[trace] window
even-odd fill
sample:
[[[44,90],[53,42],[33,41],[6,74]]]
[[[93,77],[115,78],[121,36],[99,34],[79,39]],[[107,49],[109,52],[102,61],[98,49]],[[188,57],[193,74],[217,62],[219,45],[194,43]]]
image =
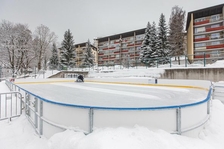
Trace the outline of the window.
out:
[[[211,54],[219,54],[219,51],[212,51]]]
[[[217,21],[220,19],[220,15],[218,14],[219,15],[214,15],[210,17],[210,19],[212,22]]]
[[[215,28],[220,26],[220,24],[215,24],[210,26],[212,27],[210,28]]]
[[[195,39],[205,38],[205,35],[197,35],[199,36],[195,36]]]
[[[196,43],[195,46],[195,48],[199,47],[203,47],[206,46],[206,43]]]
[[[220,41],[215,41],[210,43],[212,44],[210,45],[219,45],[220,43]]]
[[[195,33],[198,33],[205,32],[205,27],[201,27],[199,28],[195,28]]]
[[[206,20],[204,16],[203,18],[201,18],[195,19],[195,22],[201,22]]]
[[[220,38],[220,33],[215,33],[211,34],[211,39],[216,39]]]

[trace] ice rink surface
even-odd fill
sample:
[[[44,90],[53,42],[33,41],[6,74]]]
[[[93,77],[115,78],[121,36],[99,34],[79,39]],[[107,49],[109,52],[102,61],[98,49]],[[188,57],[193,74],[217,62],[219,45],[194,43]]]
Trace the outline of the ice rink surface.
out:
[[[207,91],[205,90],[189,88],[167,87],[163,87],[135,85],[122,85],[116,84],[94,83],[89,83],[87,82],[83,83],[69,82],[68,83],[64,83],[34,84],[19,84],[19,86],[35,94],[48,100],[64,103],[70,104],[87,106],[108,107],[145,107],[166,106],[179,105],[197,102],[205,99],[207,95]]]

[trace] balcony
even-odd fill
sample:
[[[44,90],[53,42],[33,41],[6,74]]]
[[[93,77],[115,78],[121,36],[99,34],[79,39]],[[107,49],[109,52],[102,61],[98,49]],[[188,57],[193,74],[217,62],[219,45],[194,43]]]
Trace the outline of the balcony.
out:
[[[123,50],[120,52],[124,53],[128,53],[128,50]]]
[[[205,24],[208,25],[220,22],[220,24],[223,20],[223,18],[221,14],[220,14],[219,18],[218,16],[214,18],[211,17],[213,16],[207,17],[206,16],[205,20],[202,20],[198,22],[195,22],[194,21],[194,26],[198,26],[196,27],[200,26],[204,26]],[[196,21],[198,19],[194,20]]]
[[[204,37],[206,38],[202,38],[194,39],[194,42],[204,41],[209,40],[209,37]]]
[[[220,26],[218,27],[210,28],[206,28],[206,32],[208,32],[220,30],[224,29],[224,26]]]
[[[206,20],[199,22],[195,22],[194,25],[200,25],[205,24],[210,22],[210,20]]]
[[[115,47],[111,47],[107,48],[103,48],[103,50],[108,50],[115,49]]]
[[[206,49],[211,49],[220,48],[224,48],[224,44],[221,44],[217,45],[212,45],[206,46]]]

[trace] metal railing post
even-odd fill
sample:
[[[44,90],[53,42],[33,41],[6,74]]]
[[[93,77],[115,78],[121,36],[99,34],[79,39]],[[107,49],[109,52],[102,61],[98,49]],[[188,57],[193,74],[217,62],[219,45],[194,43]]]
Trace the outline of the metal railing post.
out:
[[[176,130],[178,135],[181,135],[181,109],[180,106],[177,110],[176,108]]]
[[[89,132],[90,134],[93,130],[93,116],[94,112],[93,114],[93,108],[90,108],[89,111]]]
[[[5,117],[7,117],[7,95],[5,95]]]
[[[39,131],[40,135],[43,135],[43,118],[42,120],[43,112],[43,101],[42,100],[38,100],[40,101],[40,105],[39,108],[40,106],[39,113]]]
[[[187,59],[185,54],[185,67],[187,67]]]
[[[34,100],[35,99],[34,105],[35,109],[35,127],[38,128],[38,114],[37,116],[38,108],[38,100],[35,96]]]
[[[26,108],[25,113],[26,115],[30,116],[30,106],[29,108],[30,104],[30,93],[29,95],[26,91],[25,96],[25,110]]]
[[[207,114],[210,114],[210,100],[208,100],[207,103]]]
[[[20,92],[19,96],[20,102],[20,116],[22,113],[22,109],[23,109],[22,105],[23,101],[22,98],[22,94]]]
[[[205,51],[204,53],[204,67],[206,66],[206,62],[205,55]]]
[[[172,63],[171,58],[170,56],[169,58],[170,62],[170,69],[172,64],[171,63]]]

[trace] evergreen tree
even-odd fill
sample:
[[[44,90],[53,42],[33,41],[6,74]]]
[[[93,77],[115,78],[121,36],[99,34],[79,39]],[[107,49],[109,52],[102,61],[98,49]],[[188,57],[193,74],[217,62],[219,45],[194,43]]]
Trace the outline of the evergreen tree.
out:
[[[160,63],[164,63],[163,64],[168,62],[169,61],[167,55],[168,57],[168,51],[169,53],[168,47],[167,32],[168,29],[166,23],[165,17],[163,13],[162,13],[159,20],[158,31],[158,54],[160,58],[163,58],[159,60],[161,60]]]
[[[142,44],[140,54],[140,61],[145,64],[149,66],[154,66],[156,63],[158,55],[157,51],[158,47],[158,43],[157,43],[158,41],[156,28],[155,23],[154,21],[152,25],[148,22],[147,27],[145,33],[145,37]]]
[[[50,68],[53,69],[57,69],[59,64],[58,53],[55,43],[53,43],[52,52],[52,57],[50,58],[50,62],[49,65],[50,63]]]
[[[159,47],[158,40],[157,31],[155,22],[153,22],[151,31],[150,35],[151,34],[150,38],[151,42],[151,48],[153,52],[152,53],[151,57],[155,59],[154,60],[160,56],[158,52]]]
[[[84,67],[89,66],[93,66],[94,62],[94,57],[92,53],[91,44],[89,40],[88,40],[86,44],[86,47],[84,53],[84,58],[82,62],[82,66]]]
[[[145,36],[143,41],[142,44],[140,52],[140,58],[139,58],[141,62],[145,64],[149,64],[150,63],[149,58],[151,49],[149,45],[150,44],[150,40],[149,38],[151,30],[151,26],[150,22],[148,22],[145,32]]]
[[[65,32],[64,37],[64,41],[63,39],[61,50],[62,50],[61,61],[62,66],[69,68],[69,67],[73,67],[75,64],[75,49],[73,37],[69,29],[67,29],[69,30]]]

